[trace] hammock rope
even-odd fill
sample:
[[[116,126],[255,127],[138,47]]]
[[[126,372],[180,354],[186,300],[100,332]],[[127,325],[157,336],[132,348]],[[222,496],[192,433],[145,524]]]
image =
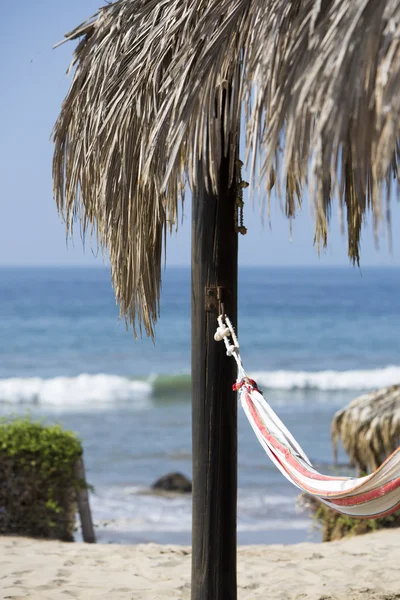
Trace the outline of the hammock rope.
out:
[[[366,518],[379,518],[390,514],[400,509],[400,447],[396,449],[376,471],[364,477],[340,477],[323,475],[316,470],[301,447],[264,398],[255,381],[246,374],[239,352],[240,346],[230,319],[225,315],[219,315],[218,326],[215,336],[216,341],[224,341],[228,355],[234,358],[238,367],[238,377],[233,389],[239,392],[242,407],[261,445],[271,460],[286,478],[299,489],[316,498],[336,511],[353,517]]]

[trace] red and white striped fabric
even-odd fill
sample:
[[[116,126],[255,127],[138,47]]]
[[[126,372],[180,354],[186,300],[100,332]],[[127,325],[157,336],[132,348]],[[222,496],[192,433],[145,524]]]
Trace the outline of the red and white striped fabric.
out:
[[[400,447],[372,474],[359,478],[325,476],[316,471],[305,453],[269,405],[259,390],[255,381],[248,378],[243,369],[239,355],[237,355],[239,370],[239,378],[233,389],[239,390],[242,407],[255,433],[268,456],[286,478],[303,491],[317,498],[334,510],[354,517],[367,518],[376,518],[391,514],[400,508]]]

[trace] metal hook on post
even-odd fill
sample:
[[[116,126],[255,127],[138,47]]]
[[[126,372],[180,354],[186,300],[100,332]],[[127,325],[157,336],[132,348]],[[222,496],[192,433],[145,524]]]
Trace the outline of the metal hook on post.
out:
[[[226,288],[223,286],[218,286],[214,287],[207,287],[205,290],[205,307],[206,311],[211,312],[209,311],[216,312],[223,315],[225,314],[224,299]]]

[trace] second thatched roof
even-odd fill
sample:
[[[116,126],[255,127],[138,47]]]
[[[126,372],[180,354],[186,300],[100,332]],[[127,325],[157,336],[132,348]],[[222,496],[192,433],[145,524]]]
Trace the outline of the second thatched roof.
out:
[[[340,439],[353,464],[357,467],[360,472],[371,472],[377,469],[384,461],[400,444],[400,385],[390,386],[361,396],[352,401],[348,406],[335,414],[332,423],[332,436],[334,444],[335,456],[337,453],[337,446]]]
[[[400,2],[396,0],[120,0],[106,5],[99,13],[67,36],[69,40],[81,37],[73,58],[76,68],[72,85],[54,129],[55,154],[53,167],[55,198],[71,232],[74,218],[79,217],[85,229],[96,230],[101,244],[109,250],[114,286],[123,313],[151,333],[158,313],[163,238],[165,231],[177,224],[178,200],[183,199],[186,182],[196,190],[198,161],[203,160],[205,178],[218,194],[218,169],[222,154],[230,150],[232,178],[241,126],[243,122],[252,184],[263,181],[267,197],[273,185],[284,202],[286,214],[292,218],[306,188],[314,209],[316,245],[326,244],[331,201],[337,198],[346,215],[350,259],[358,261],[361,224],[368,207],[372,207],[376,229],[383,215],[390,216],[382,198],[390,196],[392,181],[398,186],[400,115]]]

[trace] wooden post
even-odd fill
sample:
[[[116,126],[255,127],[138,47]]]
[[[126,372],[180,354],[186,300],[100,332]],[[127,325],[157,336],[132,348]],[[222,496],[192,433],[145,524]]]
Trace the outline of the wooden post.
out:
[[[90,508],[88,491],[86,487],[79,487],[77,490],[77,501],[81,524],[82,536],[85,543],[95,543],[96,541]],[[74,466],[74,475],[77,480],[86,484],[86,479],[83,458],[81,457]]]
[[[207,193],[200,174],[197,194],[193,198],[192,221],[192,393],[193,481],[192,564],[192,600],[237,600],[236,572],[237,460],[237,398],[231,387],[236,379],[236,362],[227,356],[223,342],[214,342],[214,336],[217,325],[218,309],[208,309],[209,300],[206,294],[206,288],[222,287],[224,307],[233,324],[237,325],[237,265],[238,243],[234,225],[234,217],[236,194],[236,183],[228,189],[228,158],[223,158],[220,170],[220,197]]]

